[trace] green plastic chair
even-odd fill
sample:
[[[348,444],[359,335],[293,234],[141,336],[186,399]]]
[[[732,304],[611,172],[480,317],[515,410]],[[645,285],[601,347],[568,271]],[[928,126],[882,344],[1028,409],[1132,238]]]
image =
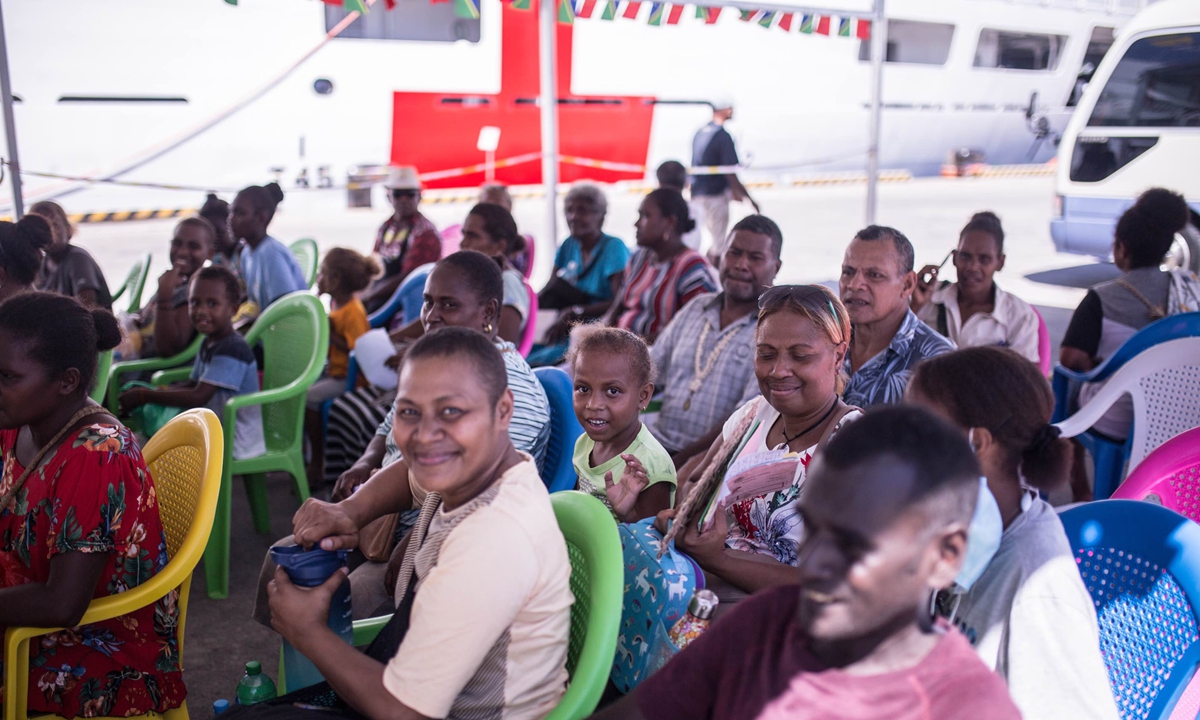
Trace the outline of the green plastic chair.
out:
[[[91,399],[102,406],[108,386],[108,381],[112,366],[112,349],[99,354],[96,373],[94,379],[94,383],[90,393]]]
[[[192,364],[203,341],[203,336],[198,334],[189,346],[176,355],[164,358],[151,358],[113,363],[107,378],[106,406],[115,416],[119,411],[118,398],[123,376],[138,373],[155,373],[154,380],[156,384],[164,384],[168,381],[187,379],[190,374]],[[183,373],[182,377],[159,371],[170,371],[177,369]]]
[[[622,609],[624,575],[622,549],[615,522],[610,511],[596,498],[580,491],[563,491],[551,494],[550,499],[560,528],[566,541],[571,567],[570,587],[575,597],[571,612],[567,665],[570,682],[560,702],[545,720],[582,720],[593,713],[604,691],[614,660]],[[353,622],[353,643],[359,647],[368,645],[392,617],[388,615]],[[279,676],[281,693],[286,692],[286,675],[281,653]]]
[[[230,527],[230,503],[233,475],[241,475],[245,483],[255,528],[259,533],[267,533],[270,529],[265,473],[280,471],[292,474],[301,502],[310,496],[303,455],[303,429],[306,393],[323,371],[328,354],[329,324],[327,315],[318,298],[304,291],[286,295],[272,303],[258,318],[245,338],[251,346],[261,343],[263,354],[262,391],[231,397],[225,405],[223,421],[225,444],[222,483],[213,530],[205,554],[205,573],[209,598],[222,599],[228,596]],[[256,405],[261,406],[266,453],[253,458],[233,459],[233,452],[237,410]]]
[[[310,289],[314,284],[318,268],[319,251],[315,240],[308,238],[303,238],[292,243],[289,248],[299,264],[301,269],[307,280]]]
[[[148,277],[152,254],[147,254],[144,260],[136,262],[130,270],[124,282],[111,296],[114,303],[128,291],[128,311],[132,313],[140,309],[141,297]]]

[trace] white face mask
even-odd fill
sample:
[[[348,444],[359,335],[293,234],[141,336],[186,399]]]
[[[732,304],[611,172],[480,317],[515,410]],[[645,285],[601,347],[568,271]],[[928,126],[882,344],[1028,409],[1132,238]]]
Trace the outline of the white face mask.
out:
[[[965,594],[984,572],[999,547],[1003,532],[1003,520],[997,503],[987,484],[987,479],[981,476],[979,480],[980,486],[975,511],[968,529],[968,538],[966,554],[958,574],[955,578],[953,592]]]

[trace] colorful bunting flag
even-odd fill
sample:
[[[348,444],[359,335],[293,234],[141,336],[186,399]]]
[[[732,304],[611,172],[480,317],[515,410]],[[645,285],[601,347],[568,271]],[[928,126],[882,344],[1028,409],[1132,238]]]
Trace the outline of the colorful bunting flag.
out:
[[[480,15],[478,0],[454,0],[454,10],[457,17],[469,19],[478,19]]]
[[[667,25],[675,25],[679,23],[685,8],[685,5],[672,5],[671,4],[667,19]]]
[[[386,10],[390,11],[395,9],[396,5],[396,0],[384,0]]]
[[[225,0],[226,3],[235,6],[237,6],[238,2],[238,0]]]
[[[778,27],[787,32],[790,32],[793,18],[793,13],[783,13],[780,18],[778,25]]]
[[[531,10],[531,0],[512,0],[511,7],[518,10]]]
[[[712,25],[716,23],[723,9],[722,7],[711,7],[706,9],[707,13],[706,24]]]
[[[752,20],[757,13],[757,11],[753,10],[741,10],[739,19],[744,22],[748,22]]]
[[[362,0],[344,0],[343,5],[344,9],[350,12],[357,12],[364,15],[368,13],[368,9]]]
[[[871,36],[871,21],[868,20],[858,19],[856,23],[856,38],[863,40],[870,40]]]
[[[801,33],[810,34],[814,32],[814,16],[810,14],[804,14],[803,13],[799,30]]]
[[[648,19],[648,24],[652,26],[660,26],[663,19],[664,4],[659,2],[654,2],[653,1]]]
[[[636,19],[642,3],[638,0],[631,0],[626,6],[622,16],[627,19]]]
[[[821,16],[818,20],[815,31],[819,34],[828,36],[830,33],[830,26],[831,18],[827,16]]]
[[[774,21],[775,17],[775,11],[764,11],[758,22],[759,25],[765,28],[770,28]]]
[[[850,27],[851,23],[851,18],[846,17],[842,17],[839,24],[838,33],[838,37],[851,37]]]
[[[558,22],[564,24],[573,24],[575,17],[575,12],[572,0],[558,0],[557,17]]]
[[[617,8],[614,0],[602,0],[603,4],[600,18],[603,20],[610,21],[615,19],[617,15]]]
[[[577,9],[576,12],[577,17],[585,19],[591,18],[594,12],[596,6],[597,0],[582,0]]]

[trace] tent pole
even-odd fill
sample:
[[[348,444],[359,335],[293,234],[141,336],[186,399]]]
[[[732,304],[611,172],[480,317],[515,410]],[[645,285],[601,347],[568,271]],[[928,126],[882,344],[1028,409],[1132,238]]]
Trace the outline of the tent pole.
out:
[[[877,188],[880,162],[879,156],[882,108],[883,67],[885,59],[888,29],[884,7],[885,0],[874,0],[874,21],[871,28],[871,44],[872,76],[867,175],[867,195],[865,213],[866,224],[870,225],[876,223],[877,205]]]
[[[8,171],[12,182],[14,219],[19,221],[24,213],[20,171],[13,106],[13,99],[10,78],[7,48],[2,12],[0,10],[0,102],[2,102],[9,162]]]
[[[540,85],[539,101],[541,124],[542,172],[546,196],[545,223],[547,235],[541,242],[552,249],[558,243],[557,218],[558,153],[559,148],[558,133],[558,114],[556,44],[556,0],[538,0]]]

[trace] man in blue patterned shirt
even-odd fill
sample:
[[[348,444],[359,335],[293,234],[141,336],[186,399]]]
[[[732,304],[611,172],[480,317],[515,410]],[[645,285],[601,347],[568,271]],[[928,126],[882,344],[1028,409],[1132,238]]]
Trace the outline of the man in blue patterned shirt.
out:
[[[914,367],[923,360],[955,349],[953,343],[922,323],[908,307],[916,283],[913,248],[908,239],[895,228],[871,225],[857,233],[845,253],[839,285],[841,298],[847,309],[854,331],[843,366],[849,380],[843,395],[844,402],[866,409],[871,406],[900,402]]]

